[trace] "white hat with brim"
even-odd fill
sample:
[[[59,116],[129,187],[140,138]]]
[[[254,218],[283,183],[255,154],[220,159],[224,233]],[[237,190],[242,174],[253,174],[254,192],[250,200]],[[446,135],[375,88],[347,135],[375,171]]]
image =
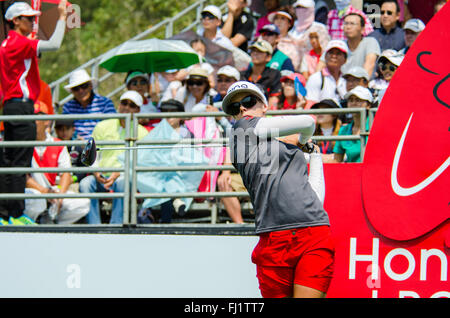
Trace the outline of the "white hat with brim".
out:
[[[143,103],[143,99],[141,95],[137,91],[131,90],[129,90],[122,94],[120,98],[120,101],[124,100],[128,100],[132,101],[135,104],[140,107],[142,107]]]
[[[370,81],[370,78],[367,71],[362,67],[360,66],[353,66],[355,67],[351,67],[343,76],[345,78],[348,76],[352,76],[356,78],[363,78],[367,80],[368,81]]]
[[[373,96],[369,89],[361,86],[357,86],[351,90],[345,95],[345,99],[347,99],[351,96],[354,95],[361,99],[362,100],[369,101],[367,102],[372,103],[373,101]]]
[[[202,13],[205,12],[211,13],[213,15],[218,19],[221,20],[222,18],[222,14],[220,8],[214,5],[207,5],[202,11]]]
[[[238,94],[243,93],[248,93],[252,94],[256,96],[266,105],[268,105],[267,99],[262,91],[259,87],[252,83],[247,81],[239,81],[232,84],[229,88],[225,97],[222,102],[222,108],[226,114],[231,114],[229,107],[234,101],[234,97]]]
[[[95,86],[97,82],[91,78],[89,74],[83,69],[79,70],[77,70],[71,73],[70,77],[69,78],[69,84],[63,87],[69,92],[71,92],[71,89],[87,82],[91,82],[93,86]]]
[[[216,75],[222,75],[227,76],[227,77],[236,79],[236,81],[239,81],[240,79],[240,72],[234,67],[229,65],[225,65],[218,70]]]
[[[9,6],[5,14],[6,21],[10,21],[14,19],[13,18],[21,16],[40,16],[42,12],[35,10],[33,10],[31,6],[28,3],[24,2],[16,2]]]

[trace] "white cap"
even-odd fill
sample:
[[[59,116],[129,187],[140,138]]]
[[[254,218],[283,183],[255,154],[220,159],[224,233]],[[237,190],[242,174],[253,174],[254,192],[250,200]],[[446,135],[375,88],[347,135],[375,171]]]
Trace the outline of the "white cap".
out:
[[[273,23],[274,19],[276,15],[280,15],[285,17],[291,20],[292,23],[294,20],[292,16],[287,12],[283,11],[274,11],[276,12],[271,12],[267,17],[270,22]]]
[[[127,91],[121,95],[120,100],[120,101],[125,100],[129,100],[133,102],[135,104],[140,107],[142,107],[143,103],[143,99],[141,95],[137,91],[131,90]]]
[[[69,84],[63,87],[70,92],[70,90],[74,87],[78,86],[87,82],[94,82],[94,81],[87,72],[86,70],[82,69],[72,72],[69,78]]]
[[[233,102],[233,98],[236,94],[244,92],[250,93],[256,95],[265,105],[269,105],[268,104],[267,100],[264,94],[259,87],[252,83],[247,81],[239,81],[232,84],[229,88],[225,97],[222,102],[222,108],[225,113],[229,114],[228,106]]]
[[[404,55],[404,54],[398,52],[392,49],[388,49],[388,50],[383,51],[381,55],[378,60],[379,63],[381,60],[386,59],[390,62],[398,67],[401,63],[403,61]]]
[[[240,79],[240,73],[235,67],[228,65],[226,65],[222,67],[217,71],[217,75],[223,75],[232,78],[236,79],[236,81],[239,81]]]
[[[345,78],[348,75],[352,76],[356,78],[365,78],[368,82],[370,79],[370,78],[367,71],[362,67],[360,66],[352,66],[344,75]]]
[[[348,47],[346,43],[344,41],[340,40],[333,40],[329,41],[326,47],[325,52],[326,53],[330,50],[334,48],[337,48],[343,52],[348,55]]]
[[[371,103],[373,102],[373,96],[369,89],[361,86],[357,86],[351,90],[345,95],[345,99],[347,99],[351,96],[354,95],[363,100],[365,100]]]
[[[297,0],[293,5],[294,8],[298,6],[300,6],[308,8],[314,8],[315,6],[315,1],[313,0]]]
[[[35,10],[33,10],[31,6],[28,3],[24,2],[16,2],[9,6],[5,14],[5,16],[6,20],[11,21],[13,18],[21,16],[40,16],[42,12]]]
[[[222,16],[220,8],[214,5],[208,5],[201,11],[204,12],[208,12],[215,16],[217,19],[221,20],[222,18]]]
[[[408,29],[412,31],[417,33],[423,31],[425,28],[425,24],[419,19],[411,19],[407,21],[404,26],[403,29]]]

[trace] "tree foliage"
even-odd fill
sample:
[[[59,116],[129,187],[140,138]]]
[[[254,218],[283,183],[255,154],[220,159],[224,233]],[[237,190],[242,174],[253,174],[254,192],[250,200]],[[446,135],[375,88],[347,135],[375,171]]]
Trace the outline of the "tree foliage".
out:
[[[99,0],[95,1],[89,0],[74,0],[70,2],[80,6],[82,24],[80,28],[73,29],[66,33],[62,47],[56,52],[50,52],[43,55],[40,64],[40,71],[42,79],[49,83],[55,80],[93,58],[103,53],[167,18],[172,17],[185,8],[197,1],[195,0],[178,1],[172,0]],[[186,21],[182,23],[186,27],[195,17],[195,13],[186,17]],[[163,30],[151,37],[164,37]],[[223,1],[208,1],[208,3],[219,4],[224,2]],[[180,24],[178,31],[184,26]]]

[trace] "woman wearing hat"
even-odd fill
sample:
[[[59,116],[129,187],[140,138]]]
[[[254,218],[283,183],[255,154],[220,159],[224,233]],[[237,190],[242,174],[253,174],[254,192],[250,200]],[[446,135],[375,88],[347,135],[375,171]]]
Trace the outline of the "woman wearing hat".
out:
[[[333,162],[362,162],[361,153],[361,143],[359,139],[357,140],[348,140],[336,141],[333,151]],[[373,97],[370,90],[361,86],[357,86],[346,94],[347,106],[349,108],[365,108],[368,110],[372,105],[373,101]],[[352,121],[340,128],[338,135],[359,135],[361,131],[361,117],[359,112],[353,113],[353,117]],[[368,126],[369,122],[367,119],[366,124],[366,131],[368,131]]]
[[[395,72],[400,65],[404,58],[404,54],[391,49],[382,52],[382,54],[379,58],[377,62],[377,71],[378,77],[375,79],[369,82],[369,88],[373,90],[373,94],[376,101],[379,106],[386,90]]]
[[[191,112],[193,107],[197,104],[201,103],[206,105],[210,104],[209,102],[210,92],[210,85],[208,76],[208,72],[204,69],[200,67],[193,67],[190,71],[185,81],[183,86],[178,89],[175,98],[177,100],[184,104],[185,110],[187,112]]]

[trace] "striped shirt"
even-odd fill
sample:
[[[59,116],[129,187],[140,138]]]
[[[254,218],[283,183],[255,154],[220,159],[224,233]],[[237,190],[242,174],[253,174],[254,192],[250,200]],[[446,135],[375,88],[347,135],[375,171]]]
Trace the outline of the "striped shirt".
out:
[[[355,8],[350,5],[345,12],[340,12],[336,9],[332,10],[328,13],[328,21],[327,25],[329,34],[332,40],[346,40],[343,30],[343,24],[345,16],[351,13],[356,13],[360,15],[364,18],[365,22],[364,32],[363,35],[366,36],[373,32],[374,30],[371,22],[368,18],[362,11]]]
[[[103,96],[97,95],[93,92],[93,97],[91,102],[86,107],[82,107],[80,103],[77,100],[73,99],[64,104],[62,114],[69,114],[73,115],[76,114],[83,115],[87,114],[112,113],[116,113],[116,110],[114,106],[112,101],[108,98]],[[80,137],[86,139],[91,136],[92,132],[96,125],[102,119],[93,119],[91,120],[74,120],[75,132],[75,136],[76,138]]]

